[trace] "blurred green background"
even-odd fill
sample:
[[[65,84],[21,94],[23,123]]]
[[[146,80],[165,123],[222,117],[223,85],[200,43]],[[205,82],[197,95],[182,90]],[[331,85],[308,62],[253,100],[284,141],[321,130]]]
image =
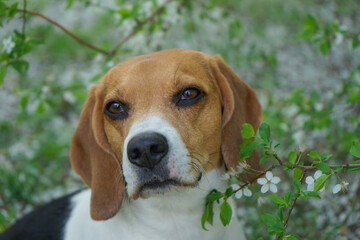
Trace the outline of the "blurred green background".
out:
[[[356,0],[217,0],[201,1],[179,0],[168,1],[160,0],[76,0],[60,1],[32,0],[26,2],[26,9],[38,12],[54,20],[87,42],[108,51],[124,38],[131,36],[117,50],[114,55],[108,56],[88,48],[72,39],[58,28],[37,16],[26,15],[25,30],[23,14],[16,12],[15,3],[18,9],[23,9],[24,1],[0,1],[0,17],[2,24],[0,31],[0,173],[0,233],[4,231],[14,220],[40,204],[84,186],[70,168],[69,159],[69,144],[90,86],[96,83],[109,68],[129,57],[169,48],[189,48],[213,55],[219,53],[241,78],[255,88],[263,108],[263,119],[270,124],[274,139],[281,144],[279,155],[286,158],[288,151],[299,147],[333,154],[332,163],[341,164],[349,161],[353,158],[348,154],[352,141],[360,139],[360,2]],[[330,189],[322,194],[323,199],[297,203],[287,229],[306,239],[360,239],[360,197],[359,174],[349,173],[344,178],[350,183],[348,193],[333,195]],[[272,210],[269,202],[258,192],[251,198],[240,200],[238,214],[245,227],[248,239],[268,238],[266,227],[259,217],[262,212]],[[286,182],[290,177],[282,174],[280,192],[285,192],[291,185]],[[8,54],[5,40],[10,38],[16,45]],[[162,5],[165,5],[149,22],[148,17]],[[5,68],[6,76],[1,79],[1,73]]]

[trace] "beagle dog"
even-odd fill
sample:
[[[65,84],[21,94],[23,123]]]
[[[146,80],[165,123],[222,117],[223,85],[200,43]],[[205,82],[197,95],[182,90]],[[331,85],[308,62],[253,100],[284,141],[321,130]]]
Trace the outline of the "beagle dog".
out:
[[[214,210],[214,223],[207,232],[201,228],[201,217],[204,210],[207,195],[213,188],[223,191],[227,188],[226,181],[221,178],[226,169],[236,168],[239,160],[238,146],[243,142],[241,135],[241,127],[243,123],[250,123],[257,129],[261,121],[261,108],[255,93],[248,85],[239,78],[220,56],[211,56],[197,51],[181,49],[171,49],[135,57],[127,60],[114,67],[105,75],[97,86],[92,87],[80,117],[79,123],[72,140],[70,155],[72,167],[90,188],[59,199],[37,209],[20,220],[3,235],[0,239],[15,239],[114,240],[184,240],[195,239],[218,240],[234,240],[245,239],[242,229],[235,217],[227,227],[223,227],[219,220],[218,209]],[[246,161],[254,169],[260,169],[258,158],[255,154]],[[244,179],[251,180],[251,175],[243,175]]]

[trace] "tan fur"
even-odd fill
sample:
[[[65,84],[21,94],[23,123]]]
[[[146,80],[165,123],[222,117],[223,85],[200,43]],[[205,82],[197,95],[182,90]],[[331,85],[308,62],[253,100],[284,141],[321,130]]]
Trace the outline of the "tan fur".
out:
[[[111,69],[100,82],[98,86],[92,88],[81,115],[79,125],[72,140],[71,155],[71,161],[74,169],[92,190],[91,209],[92,218],[96,220],[104,220],[113,216],[119,209],[124,192],[125,183],[121,171],[121,162],[123,151],[123,143],[133,123],[152,115],[160,116],[177,129],[191,156],[194,163],[199,164],[206,172],[221,166],[221,158],[228,168],[235,168],[239,160],[238,146],[242,143],[241,132],[241,125],[246,122],[250,123],[257,129],[261,120],[261,109],[254,91],[235,74],[229,66],[218,56],[212,57],[203,53],[190,50],[178,49],[172,49],[136,57],[125,61]],[[193,106],[185,108],[179,108],[173,102],[173,96],[184,87],[189,85],[194,85],[206,92],[206,96]],[[103,114],[105,105],[110,99],[117,99],[129,105],[129,117],[123,120],[112,120]],[[255,168],[259,168],[257,156],[254,156],[247,161]],[[243,176],[249,180],[250,176]]]

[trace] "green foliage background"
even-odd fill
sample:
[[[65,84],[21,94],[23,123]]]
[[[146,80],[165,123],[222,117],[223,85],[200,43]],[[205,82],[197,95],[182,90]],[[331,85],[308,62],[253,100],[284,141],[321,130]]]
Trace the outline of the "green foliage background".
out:
[[[353,159],[348,153],[352,142],[359,139],[360,133],[360,3],[356,0],[287,0],[214,0],[204,1],[176,0],[168,2],[157,0],[138,0],[134,1],[118,0],[79,0],[57,1],[35,0],[27,2],[26,9],[38,12],[56,21],[87,42],[106,50],[110,50],[140,23],[146,22],[134,35],[117,49],[116,54],[107,56],[80,44],[53,25],[36,16],[26,15],[25,35],[23,35],[23,14],[15,11],[23,8],[23,1],[0,1],[1,40],[11,37],[16,44],[11,54],[6,53],[3,45],[0,46],[0,77],[6,68],[6,76],[0,80],[0,232],[4,231],[15,219],[39,204],[84,186],[78,177],[71,171],[68,157],[70,139],[76,127],[80,111],[90,86],[96,83],[110,67],[126,58],[168,48],[189,48],[212,54],[220,53],[242,78],[256,89],[264,110],[263,117],[270,125],[277,141],[281,144],[281,154],[305,144],[307,149],[317,149],[320,153],[333,153],[333,163],[340,164]],[[350,173],[347,178],[350,184],[348,193],[335,197],[329,192],[324,194],[322,201],[300,202],[294,213],[290,229],[305,239],[360,239],[360,196],[359,176]],[[238,214],[245,225],[249,240],[263,236],[267,240],[266,227],[259,217],[264,210],[269,211],[270,206],[266,203],[259,206],[254,201],[260,197],[258,193],[254,198],[240,200]],[[166,7],[151,21],[145,21],[164,2]],[[286,193],[288,176],[282,176],[282,189]]]

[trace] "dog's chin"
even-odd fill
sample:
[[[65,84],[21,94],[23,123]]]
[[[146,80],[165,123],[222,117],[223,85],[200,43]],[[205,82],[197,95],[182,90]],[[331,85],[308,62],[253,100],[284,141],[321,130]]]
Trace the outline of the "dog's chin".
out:
[[[141,198],[146,199],[153,196],[165,194],[174,191],[178,190],[182,188],[193,187],[197,186],[197,185],[201,178],[201,174],[199,174],[199,176],[193,181],[184,181],[176,179],[170,179],[172,178],[162,180],[156,179],[151,180],[142,184],[137,187],[137,191],[135,191],[133,195],[132,193],[132,198],[135,200],[140,197]]]

